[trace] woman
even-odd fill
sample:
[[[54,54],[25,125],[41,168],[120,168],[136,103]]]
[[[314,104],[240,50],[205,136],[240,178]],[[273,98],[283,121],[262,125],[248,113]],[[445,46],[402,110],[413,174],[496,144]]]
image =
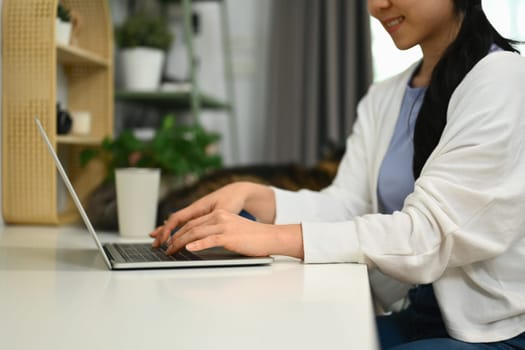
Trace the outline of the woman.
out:
[[[383,24],[398,48],[406,49],[419,44],[423,53],[422,61],[394,78],[373,85],[358,106],[358,117],[337,176],[332,185],[320,192],[302,191],[294,193],[249,183],[238,183],[226,186],[169,217],[164,225],[151,234],[157,246],[166,241],[175,226],[181,229],[169,241],[169,254],[184,247],[194,251],[218,245],[248,255],[289,255],[308,262],[362,262],[398,280],[415,285],[409,292],[410,306],[402,312],[377,318],[382,348],[411,349],[492,348],[525,347],[525,183],[522,179],[525,172],[525,119],[525,61],[493,28],[483,13],[480,0],[368,0],[369,12]],[[255,215],[257,223],[238,216],[242,208]]]

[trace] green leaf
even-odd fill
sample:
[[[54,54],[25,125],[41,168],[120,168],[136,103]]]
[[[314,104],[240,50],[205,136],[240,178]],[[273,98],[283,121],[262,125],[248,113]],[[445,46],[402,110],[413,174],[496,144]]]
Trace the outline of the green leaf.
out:
[[[165,20],[160,17],[156,17],[152,15],[144,13],[139,13],[127,17],[121,26],[117,27],[115,30],[115,40],[120,48],[149,47],[156,48],[165,51],[169,48],[174,38],[173,34],[170,32],[169,27]]]
[[[89,148],[84,150],[80,153],[80,163],[81,167],[85,167],[91,160],[98,156],[99,156],[100,152],[98,149]]]
[[[102,157],[107,165],[108,171],[108,179],[113,179],[115,168],[131,166],[160,168],[163,174],[172,175],[183,177],[189,174],[198,175],[206,174],[209,170],[223,166],[221,155],[209,154],[208,147],[220,140],[220,134],[208,132],[199,124],[178,124],[174,116],[168,115],[163,120],[153,139],[149,142],[144,142],[136,138],[131,130],[125,130],[116,139],[105,138],[98,152],[86,152],[80,159],[86,163],[95,157]],[[137,163],[131,164],[131,159]]]

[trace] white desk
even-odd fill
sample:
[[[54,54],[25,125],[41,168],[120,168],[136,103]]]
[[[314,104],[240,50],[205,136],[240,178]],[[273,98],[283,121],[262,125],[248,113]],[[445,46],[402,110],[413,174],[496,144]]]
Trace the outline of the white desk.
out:
[[[373,314],[366,267],[354,264],[305,265],[289,258],[280,258],[271,266],[130,271],[108,271],[87,231],[80,228],[0,227],[0,349],[7,349],[180,349],[301,349],[377,349]],[[101,234],[103,241],[118,240],[117,234]]]

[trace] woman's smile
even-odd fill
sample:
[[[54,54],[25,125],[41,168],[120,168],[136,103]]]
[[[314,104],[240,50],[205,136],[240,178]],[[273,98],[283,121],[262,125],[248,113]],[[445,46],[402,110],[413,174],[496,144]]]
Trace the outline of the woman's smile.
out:
[[[399,16],[401,17],[390,18],[386,20],[382,21],[383,25],[387,31],[387,32],[392,33],[398,30],[405,19],[403,16]]]

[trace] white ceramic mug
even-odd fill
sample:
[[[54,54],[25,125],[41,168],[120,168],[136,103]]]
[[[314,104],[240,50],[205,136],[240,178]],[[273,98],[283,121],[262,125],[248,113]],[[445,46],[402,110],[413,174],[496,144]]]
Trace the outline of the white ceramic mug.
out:
[[[159,184],[160,184],[160,169],[136,168],[122,168],[116,170],[116,179],[117,207],[119,228],[120,236],[128,238],[147,238],[149,233],[155,228],[157,212]]]

